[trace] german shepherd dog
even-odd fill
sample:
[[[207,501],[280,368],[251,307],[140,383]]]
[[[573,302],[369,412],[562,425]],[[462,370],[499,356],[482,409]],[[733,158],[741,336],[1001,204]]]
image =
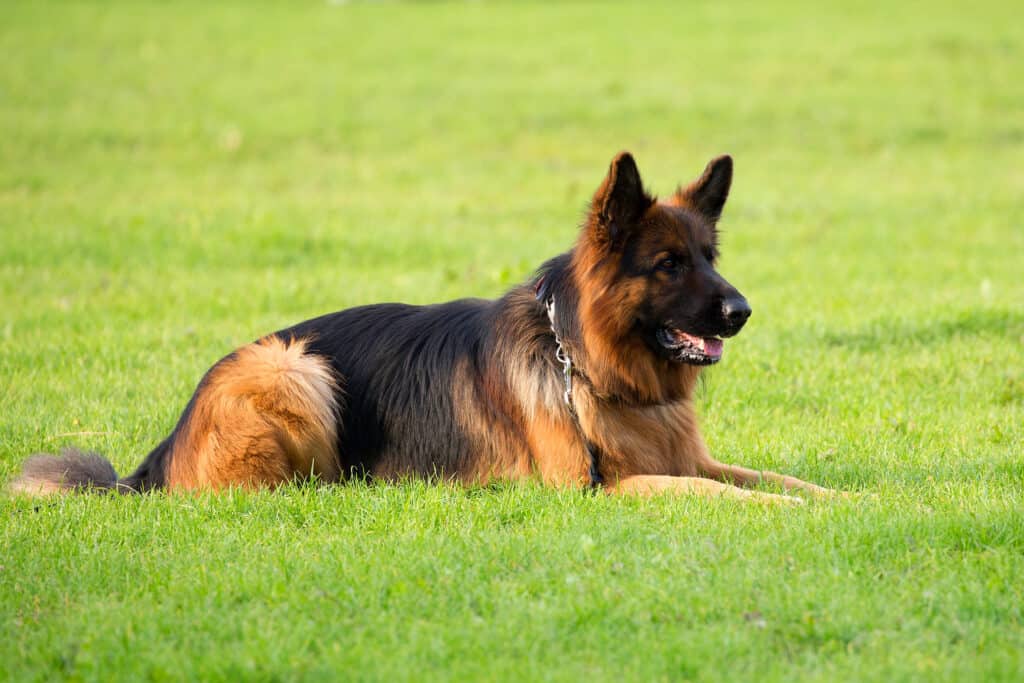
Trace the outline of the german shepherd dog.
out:
[[[788,503],[801,499],[748,489],[762,482],[821,495],[829,490],[786,476],[721,463],[711,456],[699,432],[693,394],[702,368],[721,360],[724,340],[740,332],[752,312],[745,298],[716,271],[718,222],[730,188],[733,164],[729,155],[712,160],[699,178],[661,202],[646,193],[632,155],[620,153],[595,194],[574,248],[544,263],[535,276],[495,301],[468,299],[427,306],[388,304],[361,306],[309,320],[259,339],[221,359],[206,373],[170,435],[151,452],[134,472],[120,479],[104,457],[69,449],[62,456],[34,455],[11,489],[31,494],[105,488],[122,492],[271,487],[312,476],[329,483],[353,477],[393,480],[414,476],[476,484],[495,479],[537,478],[550,485],[600,488],[613,493],[651,494],[664,491]]]

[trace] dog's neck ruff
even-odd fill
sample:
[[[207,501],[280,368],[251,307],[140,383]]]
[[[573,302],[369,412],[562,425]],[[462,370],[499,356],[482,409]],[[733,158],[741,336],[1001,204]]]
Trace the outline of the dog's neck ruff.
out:
[[[587,452],[589,463],[590,486],[595,489],[603,486],[603,479],[599,470],[600,450],[584,433],[576,411],[572,393],[573,387],[573,376],[579,372],[575,369],[571,358],[564,346],[559,336],[556,323],[556,303],[553,295],[548,295],[543,303],[545,307],[556,345],[555,358],[561,365],[563,370],[564,386],[563,400],[573,421]]]

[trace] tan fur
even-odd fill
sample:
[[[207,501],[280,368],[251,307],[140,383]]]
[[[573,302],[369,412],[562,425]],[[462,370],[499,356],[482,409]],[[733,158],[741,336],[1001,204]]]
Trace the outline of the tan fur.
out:
[[[573,424],[565,418],[558,419],[547,415],[539,415],[532,423],[529,432],[529,444],[534,466],[542,481],[548,484],[581,486],[589,483],[589,464],[584,444],[580,439]]]
[[[711,460],[700,434],[692,404],[685,400],[670,404],[646,406],[627,406],[600,401],[579,390],[577,394],[577,408],[581,424],[588,436],[606,455],[601,463],[603,472],[608,480],[644,473],[684,476],[699,476]]]
[[[167,476],[167,486],[171,489],[221,488],[234,485],[252,488],[271,487],[313,474],[329,482],[339,478],[337,444],[338,407],[335,398],[337,381],[325,359],[306,353],[305,340],[284,341],[276,337],[268,337],[242,348],[213,368],[197,393],[192,412],[184,429],[175,442]]]
[[[710,455],[700,433],[692,398],[701,368],[667,361],[651,353],[634,332],[632,311],[639,309],[652,294],[652,279],[623,276],[621,249],[616,248],[615,222],[608,218],[617,212],[622,229],[623,202],[632,195],[639,204],[633,229],[634,251],[653,255],[684,252],[689,249],[715,252],[714,220],[679,220],[679,212],[710,210],[699,198],[707,186],[715,183],[714,170],[727,156],[711,162],[699,180],[679,190],[665,203],[644,194],[632,180],[617,186],[618,175],[634,165],[629,155],[619,155],[612,163],[607,177],[594,196],[591,212],[573,251],[571,273],[580,296],[578,312],[582,330],[581,348],[566,347],[587,379],[577,382],[573,393],[582,432],[601,450],[601,473],[613,491],[639,493],[662,491],[786,501],[788,497],[744,491],[730,484],[752,487],[764,481],[818,495],[828,494],[828,490],[792,477],[719,463]],[[546,435],[546,426],[532,429]]]
[[[58,482],[46,477],[20,476],[10,482],[7,486],[7,492],[13,495],[23,495],[35,497],[40,497],[67,492],[67,489]]]
[[[456,463],[454,472],[444,473],[453,476],[465,484],[484,484],[495,478],[517,478],[529,476],[531,469],[529,454],[521,436],[514,427],[517,421],[512,416],[521,416],[520,408],[507,388],[503,376],[493,373],[481,373],[472,368],[466,359],[454,368],[452,386],[455,417],[461,429],[474,444],[473,453],[467,462]]]
[[[545,373],[537,367],[536,360],[531,357],[509,353],[509,362],[504,372],[508,391],[515,402],[517,411],[522,413],[524,421],[528,424],[542,415],[555,413],[561,410],[564,390],[560,375]]]
[[[746,490],[708,479],[696,477],[679,477],[660,475],[638,475],[622,479],[608,487],[608,493],[647,496],[664,494],[683,495],[694,495],[702,497],[717,497],[776,505],[800,505],[804,502],[799,498],[763,492]]]
[[[719,462],[711,456],[701,435],[695,409],[691,401],[685,400],[663,405],[633,406],[610,403],[596,398],[581,389],[574,393],[581,425],[589,437],[603,452],[602,469],[607,482],[622,481],[638,474],[662,475],[686,479],[700,477],[717,485],[733,485],[752,487],[767,482],[781,487],[788,491],[795,490],[821,497],[833,495],[831,490],[789,476],[767,471],[758,471]],[[692,486],[679,484],[679,492],[691,490]]]
[[[647,288],[642,281],[621,278],[619,274],[619,254],[611,250],[595,236],[600,234],[593,229],[583,229],[573,255],[572,274],[581,296],[579,310],[588,375],[597,394],[625,398],[636,403],[664,403],[690,397],[700,372],[698,367],[675,363],[654,356],[632,332],[633,320],[622,312],[635,310],[648,296]],[[668,245],[678,241],[675,231],[664,214],[665,205],[654,203],[645,212],[643,239],[655,245]]]
[[[788,491],[795,490],[810,494],[816,497],[830,497],[838,494],[834,490],[819,486],[788,475],[784,475],[769,471],[759,471],[735,465],[726,464],[711,460],[704,467],[703,474],[716,480],[747,487],[754,486],[766,482],[779,486]]]

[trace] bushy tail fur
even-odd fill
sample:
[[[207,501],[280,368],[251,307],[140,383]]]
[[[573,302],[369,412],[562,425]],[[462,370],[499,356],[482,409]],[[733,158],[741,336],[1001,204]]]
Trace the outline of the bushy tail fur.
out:
[[[99,490],[116,489],[118,484],[118,475],[109,461],[96,453],[83,452],[73,448],[69,448],[62,451],[60,456],[37,454],[30,457],[24,463],[22,473],[9,483],[10,492],[36,496],[81,491],[90,489]]]

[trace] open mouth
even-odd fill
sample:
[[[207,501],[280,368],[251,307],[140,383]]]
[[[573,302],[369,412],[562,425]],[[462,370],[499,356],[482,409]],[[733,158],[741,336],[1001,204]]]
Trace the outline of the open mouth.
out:
[[[724,344],[722,339],[717,337],[702,337],[690,334],[674,328],[663,327],[658,330],[657,335],[658,342],[669,351],[674,361],[698,365],[710,365],[718,362],[722,356]]]

